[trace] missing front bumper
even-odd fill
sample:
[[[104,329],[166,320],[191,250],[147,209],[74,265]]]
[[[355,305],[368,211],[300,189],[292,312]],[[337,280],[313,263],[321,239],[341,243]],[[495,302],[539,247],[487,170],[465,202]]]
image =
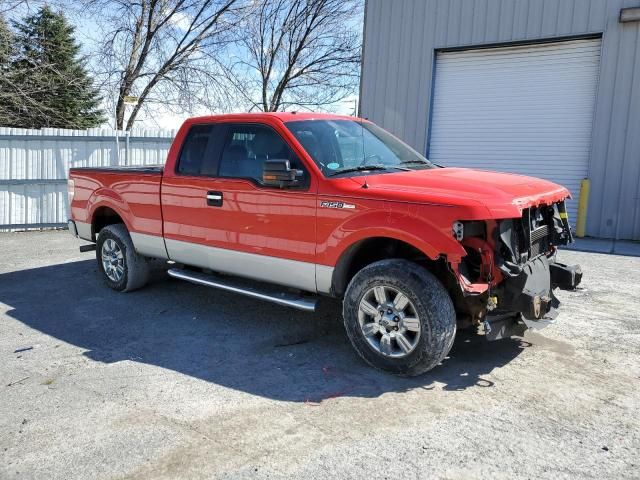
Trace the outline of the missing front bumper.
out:
[[[520,315],[516,315],[509,313],[511,314],[495,315],[488,315],[482,324],[484,332],[485,338],[490,341],[498,340],[508,338],[515,336],[523,336],[525,331],[527,330],[527,326],[521,321]]]
[[[508,312],[517,312],[527,319],[532,320],[540,320],[552,315],[559,305],[557,298],[553,295],[551,277],[551,265],[547,256],[539,256],[525,264],[517,275],[506,278],[500,288],[500,294],[498,303],[500,310]]]
[[[500,315],[488,315],[482,325],[486,340],[492,341],[514,337],[522,337],[527,329],[537,330],[544,328],[554,323],[557,315],[557,310],[553,308],[545,318],[536,320],[525,319],[521,314],[514,314],[512,313]]]
[[[579,265],[569,266],[555,262],[544,256],[539,256],[525,264],[519,274],[506,278],[499,288],[498,295],[498,310],[487,316],[483,324],[484,332],[488,340],[496,340],[513,336],[522,336],[527,329],[541,329],[555,322],[560,304],[552,291],[556,288],[572,290],[578,286],[582,278],[582,272]]]
[[[550,272],[552,289],[557,287],[563,290],[575,290],[582,280],[582,271],[580,265],[568,265],[556,262],[550,264]]]

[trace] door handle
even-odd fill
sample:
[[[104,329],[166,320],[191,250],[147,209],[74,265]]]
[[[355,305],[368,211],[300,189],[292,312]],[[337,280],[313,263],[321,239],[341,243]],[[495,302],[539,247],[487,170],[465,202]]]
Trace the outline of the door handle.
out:
[[[216,207],[222,206],[223,202],[223,197],[222,192],[216,191],[208,191],[206,197],[208,206],[218,206]]]

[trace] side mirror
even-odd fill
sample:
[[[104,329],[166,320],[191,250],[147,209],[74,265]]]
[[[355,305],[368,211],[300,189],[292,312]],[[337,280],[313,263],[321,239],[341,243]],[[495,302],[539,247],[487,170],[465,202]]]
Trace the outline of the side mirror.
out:
[[[266,160],[263,165],[263,175],[262,179],[264,185],[281,188],[286,188],[299,186],[299,177],[302,176],[303,172],[299,170],[291,168],[289,159],[273,159],[271,160]]]

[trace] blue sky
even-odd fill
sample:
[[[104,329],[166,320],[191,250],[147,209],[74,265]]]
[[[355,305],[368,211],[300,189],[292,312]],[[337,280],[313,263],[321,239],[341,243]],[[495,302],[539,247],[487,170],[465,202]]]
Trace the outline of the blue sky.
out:
[[[76,28],[76,37],[83,49],[83,53],[89,57],[100,37],[101,26],[97,21],[82,14],[82,11],[78,11],[77,4],[71,0],[62,0],[66,6],[62,9]],[[154,128],[177,129],[188,116],[217,113],[202,109],[196,111],[176,113],[159,105],[154,105],[151,112],[141,112],[136,123],[136,128]],[[354,109],[354,103],[357,99],[357,93],[336,104],[329,108],[336,113],[351,114]],[[112,101],[105,99],[105,107],[110,124],[113,125]],[[362,14],[352,22],[354,30],[362,31]],[[15,18],[22,16],[25,12],[24,8],[11,15]],[[238,102],[238,107],[232,110],[241,111],[243,106]],[[33,10],[34,4],[30,2],[31,10]]]

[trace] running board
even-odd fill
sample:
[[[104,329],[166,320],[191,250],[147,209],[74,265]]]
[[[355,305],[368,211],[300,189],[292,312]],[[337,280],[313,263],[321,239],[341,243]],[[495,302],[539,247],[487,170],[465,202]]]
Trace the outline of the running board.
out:
[[[241,285],[213,275],[173,268],[167,271],[168,275],[174,278],[187,281],[196,284],[206,286],[240,294],[250,297],[310,312],[315,312],[317,300],[283,292],[276,292],[272,293]]]

